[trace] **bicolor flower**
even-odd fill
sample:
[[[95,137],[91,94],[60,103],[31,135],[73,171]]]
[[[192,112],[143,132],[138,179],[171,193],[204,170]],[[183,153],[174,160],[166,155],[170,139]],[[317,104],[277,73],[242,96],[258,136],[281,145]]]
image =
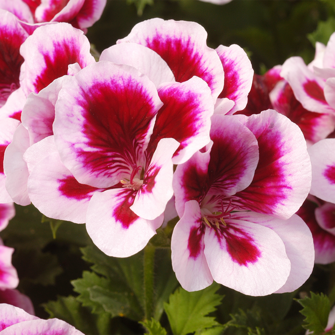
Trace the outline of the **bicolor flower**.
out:
[[[187,291],[200,290],[210,285],[213,280],[248,295],[265,295],[277,292],[286,292],[295,290],[310,276],[314,262],[314,253],[312,236],[307,226],[295,213],[306,197],[310,188],[311,171],[309,159],[304,138],[299,128],[285,117],[274,111],[268,110],[260,114],[248,117],[238,116],[214,115],[212,119],[211,138],[213,143],[195,154],[188,162],[177,167],[174,178],[174,187],[177,211],[180,219],[173,232],[172,241],[172,264],[178,280]]]
[[[310,195],[305,201],[297,213],[307,224],[313,236],[315,252],[315,263],[320,264],[329,264],[335,261],[335,214],[335,204],[333,203],[326,202],[316,197]]]
[[[36,155],[27,153],[28,166],[32,166],[28,184],[29,194],[35,206],[48,215],[52,212],[60,218],[65,219],[66,201],[72,205],[85,203],[86,209],[76,218],[72,215],[71,220],[78,222],[86,222],[87,231],[96,245],[108,255],[123,257],[130,256],[143,248],[163,221],[163,213],[167,203],[173,195],[172,184],[173,164],[183,163],[197,151],[209,142],[210,119],[214,108],[210,89],[202,79],[194,77],[184,83],[170,83],[159,85],[158,92],[155,84],[133,67],[116,65],[110,62],[103,61],[88,66],[63,82],[56,104],[56,117],[53,127],[57,151],[50,150],[43,160],[35,159]],[[53,146],[52,139],[48,145]]]
[[[13,0],[9,1],[5,0],[0,0],[0,8],[7,10],[15,15],[22,21],[22,25],[28,30],[32,30],[41,23],[48,22],[67,22],[71,24],[76,28],[79,28],[83,30],[93,25],[100,17],[106,4],[106,0],[70,0],[66,1],[58,0]]]
[[[37,335],[42,334],[47,335],[51,334],[64,335],[84,335],[83,333],[74,328],[74,327],[63,321],[55,318],[46,320],[41,319],[25,312],[23,309],[6,304],[0,304],[0,328],[1,334],[6,335],[24,335],[22,334]]]

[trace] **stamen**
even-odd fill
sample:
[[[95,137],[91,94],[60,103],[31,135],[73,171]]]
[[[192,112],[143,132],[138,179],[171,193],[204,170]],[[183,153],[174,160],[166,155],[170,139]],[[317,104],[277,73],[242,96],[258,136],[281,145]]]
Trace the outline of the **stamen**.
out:
[[[205,222],[208,226],[209,227],[211,228],[211,225],[206,217],[204,216],[203,218]]]
[[[222,224],[226,227],[227,227],[227,225],[222,216],[220,219],[220,220]]]

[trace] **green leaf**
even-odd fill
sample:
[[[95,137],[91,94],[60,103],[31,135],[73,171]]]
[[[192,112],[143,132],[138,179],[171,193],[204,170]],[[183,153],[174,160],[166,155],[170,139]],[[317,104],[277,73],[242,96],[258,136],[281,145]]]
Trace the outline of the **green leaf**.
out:
[[[70,324],[87,335],[103,335],[111,333],[111,316],[107,313],[102,313],[98,315],[91,313],[90,309],[82,306],[74,297],[70,296],[71,297],[58,297],[58,301],[50,301],[44,305],[45,310],[48,312],[51,318],[57,318],[61,319]]]
[[[172,331],[174,335],[185,335],[196,331],[200,329],[208,328],[219,325],[213,317],[206,316],[210,313],[215,311],[217,306],[219,305],[223,297],[215,293],[220,287],[218,284],[214,283],[212,285],[202,291],[194,292],[188,292],[179,287],[176,292],[170,296],[169,303],[164,303],[164,308],[169,320]]]
[[[203,330],[196,331],[195,335],[219,335],[223,334],[223,332],[225,328],[222,326],[218,326]]]
[[[107,256],[94,246],[90,246],[81,250],[86,261],[93,263],[92,269],[95,273],[85,272],[83,278],[72,282],[76,291],[80,294],[78,298],[86,306],[90,306],[97,314],[102,309],[114,315],[123,315],[128,317],[137,321],[142,320],[144,316],[144,307],[145,303],[143,293],[143,251],[129,258],[115,258]],[[171,260],[170,251],[165,249],[157,249],[155,255],[155,267],[153,305],[153,312],[155,320],[159,320],[163,312],[163,305],[178,284],[171,266]],[[105,276],[100,278],[97,274]]]
[[[327,21],[320,21],[318,24],[317,28],[314,32],[307,35],[307,36],[309,40],[313,45],[314,47],[316,42],[320,42],[326,45],[327,44],[330,37],[335,30],[335,19],[334,17],[330,17]]]
[[[167,333],[165,329],[163,328],[159,322],[153,318],[150,320],[145,320],[144,322],[140,322],[145,328],[146,329],[146,333],[144,334],[155,335],[167,335]]]
[[[328,297],[323,294],[315,294],[311,291],[311,297],[306,297],[302,299],[296,300],[304,307],[300,312],[305,318],[303,326],[306,330],[307,329],[315,335],[322,334],[327,324],[328,318],[330,311],[330,302]]]

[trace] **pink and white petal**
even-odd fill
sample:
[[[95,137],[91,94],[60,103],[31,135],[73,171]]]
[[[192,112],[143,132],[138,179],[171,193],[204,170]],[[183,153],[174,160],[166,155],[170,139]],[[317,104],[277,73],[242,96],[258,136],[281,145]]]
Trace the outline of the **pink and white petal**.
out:
[[[284,63],[281,74],[284,79],[286,79],[292,88],[295,95],[298,101],[300,101],[304,108],[310,111],[321,113],[325,113],[334,112],[334,110],[327,102],[323,91],[325,84],[324,80],[318,77],[310,70],[308,69],[301,57],[291,57]]]
[[[173,177],[173,167],[172,156],[180,144],[172,138],[161,139],[148,167],[145,172],[142,186],[137,193],[133,204],[130,208],[135,214],[142,218],[149,220],[153,220],[162,214],[165,210],[167,204],[173,195],[172,181]]]
[[[175,196],[175,204],[177,213],[180,218],[184,215],[185,205],[189,200],[196,200],[200,203],[208,191],[210,186],[209,183],[208,170],[208,166],[210,159],[210,153],[213,143],[212,142],[204,148],[206,149],[196,152],[185,164],[178,165],[173,178],[173,188]]]
[[[34,315],[35,314],[33,305],[29,297],[19,292],[18,290],[14,289],[0,289],[0,304],[9,304],[22,309],[28,313],[32,315]],[[0,325],[0,331],[2,330],[1,323]],[[0,321],[3,321],[2,318]],[[3,314],[0,315],[3,316]]]
[[[326,99],[328,103],[331,107],[335,108],[335,78],[330,78],[328,79],[327,80],[324,89],[324,94]]]
[[[29,23],[33,23],[34,21],[32,14],[29,8],[26,3],[21,0],[9,0],[11,1],[5,0],[0,0],[0,8],[9,12],[13,14],[20,20]]]
[[[314,67],[321,68],[325,67],[324,66],[323,63],[326,46],[322,43],[318,42],[316,42],[315,47],[315,54],[314,59],[312,62],[308,64],[308,68],[312,71],[314,71]]]
[[[91,27],[95,22],[99,20],[101,16],[106,5],[106,0],[85,0],[85,1],[76,18],[76,21],[80,29],[83,29]],[[58,16],[57,19],[58,21]]]
[[[233,114],[237,111],[244,109],[247,105],[248,97],[252,84],[254,72],[250,61],[247,55],[243,49],[237,45],[232,45],[228,47],[221,45],[216,49],[223,66],[225,77],[223,90],[218,97],[218,102],[223,98],[227,98],[235,102],[235,106],[229,112],[229,114]]]
[[[21,85],[24,91],[27,95],[31,92],[37,93],[41,90],[46,87],[56,79],[65,75],[68,73],[68,65],[78,63],[83,68],[90,64],[95,63],[94,57],[90,53],[90,44],[87,38],[82,31],[74,28],[70,24],[64,23],[58,23],[44,26],[37,29],[34,32],[21,47],[21,53],[25,60],[23,67],[23,71],[20,78]]]
[[[335,236],[321,228],[315,217],[315,211],[319,206],[317,198],[309,196],[301,207],[297,213],[304,221],[308,226],[312,234],[314,243],[315,255],[315,264],[327,264],[331,263],[335,261]]]
[[[258,141],[259,149],[259,162],[252,183],[244,190],[236,194],[234,201],[245,208],[256,212],[278,216],[283,219],[291,217],[299,208],[307,196],[310,189],[311,177],[311,165],[304,137],[298,126],[292,122],[286,117],[273,110],[268,110],[256,115],[249,116],[246,126],[254,133]]]
[[[19,282],[19,281],[16,269],[14,267],[11,262],[14,249],[6,246],[0,245],[0,289],[5,289],[9,288],[11,289],[16,288]]]
[[[323,200],[335,203],[335,154],[334,150],[335,146],[335,139],[328,138],[318,142],[309,148],[309,153],[311,158],[312,168],[312,183],[310,193],[314,195]]]
[[[52,153],[57,152],[57,149],[54,140],[54,136],[50,136],[34,144],[27,149],[24,153],[23,157],[26,163],[27,163],[27,167],[30,174],[36,165],[48,155]]]
[[[0,206],[0,231],[1,231],[6,228],[9,222],[15,215],[15,209],[13,204],[11,203],[1,203]]]
[[[31,172],[28,181],[28,191],[29,197],[36,208],[43,214],[50,218],[69,221],[76,223],[86,223],[86,214],[89,202],[94,193],[100,190],[90,186],[78,183],[69,170],[61,162],[58,152],[54,152],[46,156],[43,160],[39,161],[35,167]]]
[[[8,117],[21,121],[21,116],[22,110],[26,101],[26,96],[23,91],[22,88],[20,88],[11,93],[3,107],[0,108],[0,119]]]
[[[36,319],[27,321],[23,321],[12,325],[8,327],[2,331],[1,335],[41,335],[39,334],[48,335],[84,335],[84,334],[67,323],[61,320],[55,318],[47,320],[40,319]]]
[[[288,117],[293,122],[297,124],[302,131],[306,140],[310,143],[315,143],[325,138],[334,131],[335,125],[335,118],[333,114],[325,113],[317,113],[306,110],[297,99],[296,99],[290,86],[286,81],[280,81],[270,93],[270,99],[275,110]]]
[[[52,127],[55,116],[55,105],[58,98],[59,91],[62,87],[62,83],[67,79],[67,76],[64,76],[55,80],[49,85],[45,88],[41,90],[38,94],[32,93],[29,95],[22,111],[22,122],[25,127],[28,131],[31,144],[37,143],[46,137],[53,135],[53,131]]]
[[[171,70],[164,60],[154,51],[142,45],[134,43],[120,43],[112,46],[104,50],[101,55],[99,61],[110,61],[117,64],[123,64],[135,67],[137,69],[142,73],[148,76],[149,78],[157,87],[166,82],[175,82],[174,76]]]
[[[328,319],[327,325],[325,329],[325,332],[328,332],[332,330],[335,323],[335,307],[333,307],[329,314]]]
[[[12,142],[8,146],[5,152],[4,161],[4,170],[6,177],[6,188],[8,193],[11,197],[15,203],[24,206],[30,204],[30,201],[27,190],[27,182],[29,174],[26,162],[24,161],[23,156],[25,152],[29,146],[29,136],[27,131],[21,123],[15,131],[14,136]]]
[[[165,228],[169,221],[178,217],[178,214],[175,207],[175,196],[172,196],[170,200],[168,202],[165,209],[164,214],[164,220],[162,226],[162,228]]]
[[[291,270],[291,265],[286,253],[284,244],[280,237],[271,229],[245,220],[237,214],[230,218],[225,220],[228,226],[223,227],[219,230],[211,229],[207,229],[205,233],[205,249],[204,251],[209,268],[215,281],[223,285],[245,294],[253,296],[264,296],[275,292],[284,285],[288,278]],[[248,213],[243,216],[253,215],[252,219],[257,222],[257,214],[253,213]]]
[[[12,142],[15,131],[19,124],[19,121],[9,118],[1,119],[0,126],[0,203],[9,203],[13,201],[11,197],[8,193],[5,186],[6,182],[6,178],[4,170],[4,160],[5,152],[9,144]]]
[[[24,60],[19,51],[22,44],[27,38],[28,34],[21,26],[17,18],[10,12],[0,9],[0,41],[1,45],[0,62],[0,69],[1,73],[0,80],[0,107],[4,105],[7,99],[11,93],[20,87],[19,76],[20,78],[20,67]]]
[[[335,236],[335,204],[331,203],[326,203],[321,206],[315,209],[315,217],[320,227],[329,233]]]
[[[240,118],[234,116],[214,115],[212,118],[212,126],[210,134],[213,144],[210,154],[210,159],[208,169],[210,193],[217,195],[230,196],[246,188],[252,182],[259,159],[259,153],[257,140],[252,132],[240,122]]]
[[[163,103],[163,105],[158,112],[154,128],[149,143],[148,150],[151,154],[155,149],[159,141],[163,138],[173,138],[178,141],[180,145],[173,158],[173,164],[180,164],[185,162],[197,151],[207,145],[210,141],[209,135],[211,124],[211,117],[214,111],[214,107],[208,86],[202,79],[194,77],[185,82],[162,85],[158,90],[159,96]]]
[[[160,227],[164,219],[162,215],[152,221],[143,219],[137,216],[130,208],[133,203],[136,193],[136,191],[124,188],[106,190],[103,192],[95,193],[90,201],[87,213],[87,220],[86,225],[87,231],[94,244],[107,255],[115,257],[128,257],[135,254],[144,248],[152,236],[156,235],[156,229]]]
[[[232,110],[235,105],[235,102],[226,98],[221,98],[223,99],[219,99],[216,101],[214,113],[217,114],[221,114],[225,115],[228,114],[229,111]]]
[[[58,0],[42,0],[40,5],[36,8],[35,15],[37,22],[48,22],[52,21],[63,22],[68,22],[72,21],[79,12],[85,1],[86,0],[75,0],[77,1],[70,0],[65,2]],[[56,14],[60,18],[56,20]]]
[[[197,201],[191,200],[186,203],[184,213],[180,220],[175,227],[171,238],[172,264],[173,269],[179,282],[184,289],[191,292],[203,289],[212,284],[213,280],[212,276],[208,267],[204,252],[204,237],[206,228],[203,224],[199,205]]]
[[[56,116],[53,129],[55,134],[55,138],[63,163],[73,174],[80,183],[102,188],[106,188],[114,185],[124,178],[128,178],[134,166],[145,150],[153,128],[156,113],[162,104],[154,84],[146,77],[133,68],[125,65],[117,65],[110,62],[102,61],[86,68],[67,80],[59,94],[59,98],[56,104]]]
[[[0,314],[1,316],[0,331],[2,331],[7,328],[15,324],[26,321],[31,320],[37,320],[38,318],[28,313],[22,309],[6,303],[0,303]]]
[[[261,216],[257,220],[258,224],[268,227],[275,231],[282,240],[285,246],[286,253],[291,263],[291,272],[286,282],[276,293],[292,292],[297,289],[308,279],[312,272],[314,265],[315,254],[314,249],[313,238],[310,230],[304,221],[298,215],[294,215],[287,220],[276,219],[272,217],[264,216],[264,220]]]
[[[171,69],[177,82],[184,82],[195,76],[202,78],[210,87],[214,102],[222,90],[224,81],[224,74],[221,62],[214,49],[209,48],[206,44],[207,37],[207,33],[203,27],[194,22],[178,21],[170,20],[166,21],[159,18],[154,18],[137,24],[133,28],[129,35],[123,39],[117,41],[117,43],[131,42],[143,45],[153,50],[163,58]]]
[[[228,3],[232,1],[233,0],[201,0],[199,1],[208,2],[214,4],[220,5]]]

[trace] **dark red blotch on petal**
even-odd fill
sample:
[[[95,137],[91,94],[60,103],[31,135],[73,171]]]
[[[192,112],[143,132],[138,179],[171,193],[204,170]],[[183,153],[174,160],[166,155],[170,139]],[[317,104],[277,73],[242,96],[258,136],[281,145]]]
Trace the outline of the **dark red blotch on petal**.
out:
[[[0,28],[0,102],[6,100],[11,93],[20,87],[19,77],[20,73],[20,68],[24,60],[19,51],[21,44],[24,42],[28,35],[26,35],[19,30],[15,31],[15,26],[10,27],[6,27],[1,25]]]
[[[158,174],[160,170],[160,167],[155,166],[151,166],[146,173],[145,177],[143,181],[143,185],[140,190],[142,194],[143,192],[147,193],[151,193],[156,183],[156,181],[155,179]]]
[[[189,237],[188,242],[189,257],[196,259],[199,255],[203,249],[203,238],[205,229],[204,225],[200,223],[199,227],[193,226],[191,229]]]
[[[328,180],[330,183],[331,184],[335,184],[335,165],[329,165],[328,167],[327,165],[325,172],[324,170],[324,175]]]
[[[92,197],[92,193],[100,189],[93,187],[92,187],[88,185],[81,184],[72,176],[67,176],[66,178],[62,179],[58,179],[59,185],[58,189],[61,194],[66,197],[78,200],[89,199]]]
[[[159,141],[163,138],[173,138],[178,141],[180,145],[174,154],[175,157],[181,149],[182,150],[186,145],[185,141],[198,134],[199,122],[201,116],[201,112],[199,105],[199,96],[189,91],[185,94],[176,87],[172,87],[159,91],[159,96],[164,105],[160,109],[158,112],[153,133],[151,136],[148,151],[152,154],[156,148]]]
[[[267,77],[255,74],[253,80],[252,86],[250,92],[248,96],[248,101],[247,105],[244,110],[239,111],[234,114],[243,114],[249,116],[254,114],[258,114],[267,109],[273,108],[269,96],[269,94],[272,89],[272,82],[268,83]]]
[[[227,250],[233,261],[241,265],[246,266],[250,263],[255,263],[261,255],[260,250],[255,246],[254,239],[247,233],[243,230],[234,226],[230,225],[227,227],[221,227],[220,229],[216,229],[216,235],[221,246],[223,237],[225,239],[226,245]]]
[[[326,102],[323,90],[316,81],[308,81],[303,84],[303,87],[306,93],[312,98],[319,101],[320,102],[327,104],[327,102]]]
[[[128,189],[124,189],[126,190],[120,192],[119,196],[125,198],[114,208],[113,213],[114,220],[120,222],[122,226],[124,229],[128,229],[132,223],[133,224],[139,217],[129,208],[131,207],[134,201],[137,191],[133,191]]]
[[[203,64],[202,56],[195,50],[196,47],[190,38],[188,40],[176,37],[174,38],[163,36],[158,34],[151,39],[146,40],[147,45],[146,46],[158,53],[166,62],[172,71],[177,82],[184,82],[196,75],[206,81],[210,88],[212,87],[213,77]]]
[[[54,49],[51,54],[47,54],[41,53],[44,55],[45,67],[43,71],[37,77],[34,82],[35,92],[36,94],[41,90],[46,87],[56,79],[68,74],[68,65],[73,64],[77,62],[82,68],[86,66],[86,64],[82,64],[80,57],[80,47],[78,41],[75,39],[70,38],[61,42],[54,42]]]
[[[239,86],[239,78],[238,71],[235,70],[235,64],[233,60],[222,57],[221,61],[223,64],[224,72],[225,76],[224,81],[224,87],[218,98],[228,98],[231,100],[235,100],[237,95],[237,93]]]
[[[156,113],[152,97],[141,84],[131,78],[124,77],[123,80],[123,86],[120,86],[120,78],[110,78],[108,82],[96,82],[85,90],[80,91],[81,96],[77,100],[77,104],[81,106],[85,121],[82,132],[87,139],[87,146],[99,150],[78,151],[78,155],[87,168],[93,171],[111,175],[121,170],[128,171],[130,167],[136,168],[140,153],[152,120]]]
[[[3,174],[4,174],[4,168],[3,164],[4,160],[4,154],[7,147],[9,143],[2,145],[0,145],[0,173]]]
[[[235,194],[236,202],[241,204],[245,208],[259,213],[272,214],[274,213],[277,206],[283,203],[287,197],[287,193],[290,193],[291,186],[287,184],[287,179],[285,173],[285,166],[278,161],[284,154],[282,146],[284,145],[282,135],[279,131],[275,130],[276,126],[268,124],[270,125],[263,125],[263,129],[258,129],[258,134],[255,134],[259,145],[259,162],[255,172],[254,178],[251,184],[244,190]]]

